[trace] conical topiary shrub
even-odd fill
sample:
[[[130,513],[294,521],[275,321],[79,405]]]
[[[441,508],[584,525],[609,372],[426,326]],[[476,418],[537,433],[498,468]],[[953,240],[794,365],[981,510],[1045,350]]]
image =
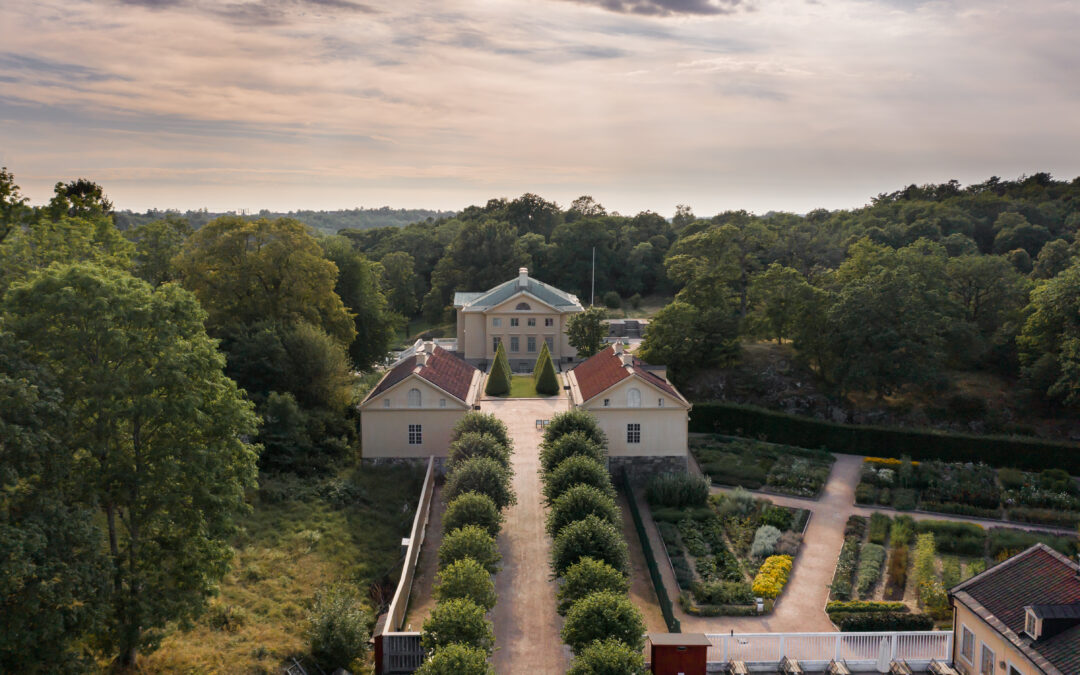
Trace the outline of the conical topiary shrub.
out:
[[[535,362],[533,373],[534,383],[538,378],[541,371],[542,365],[545,358],[550,359],[550,353],[546,341],[543,341],[536,363]]]
[[[559,383],[552,360],[549,354],[545,353],[543,356],[543,362],[540,366],[540,371],[534,382],[536,391],[541,394],[548,395],[554,395],[558,393],[559,389]]]
[[[506,356],[503,344],[500,341],[485,387],[485,393],[490,396],[502,396],[510,393],[511,377],[508,360]]]

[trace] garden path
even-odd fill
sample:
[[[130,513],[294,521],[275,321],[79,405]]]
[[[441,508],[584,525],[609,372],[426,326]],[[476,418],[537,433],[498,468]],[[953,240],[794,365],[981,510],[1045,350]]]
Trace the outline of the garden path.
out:
[[[550,574],[549,564],[551,541],[545,531],[545,517],[539,473],[539,447],[541,432],[535,428],[535,419],[551,419],[554,414],[568,410],[568,400],[562,395],[556,398],[532,399],[485,399],[481,401],[481,411],[495,415],[506,424],[514,444],[512,466],[514,471],[513,488],[517,496],[517,504],[507,509],[499,544],[503,566],[495,577],[498,600],[492,614],[495,629],[496,651],[491,661],[498,674],[522,673],[565,673],[569,665],[569,650],[562,643],[560,633],[562,621],[556,610],[556,585]]]

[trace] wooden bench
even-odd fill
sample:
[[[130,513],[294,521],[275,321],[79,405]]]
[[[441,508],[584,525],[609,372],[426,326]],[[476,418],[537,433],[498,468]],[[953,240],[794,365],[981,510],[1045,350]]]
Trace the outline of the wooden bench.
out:
[[[958,671],[949,665],[939,662],[935,659],[930,662],[927,671],[934,675],[959,675]]]
[[[844,661],[831,660],[825,671],[825,675],[852,675],[850,670]]]
[[[913,675],[913,672],[906,662],[902,660],[898,661],[892,661],[890,665],[889,674],[892,675]]]
[[[804,675],[805,672],[797,660],[785,656],[779,663],[779,672],[785,675]]]
[[[726,667],[726,672],[732,675],[749,675],[749,671],[745,662],[739,661],[730,661]]]

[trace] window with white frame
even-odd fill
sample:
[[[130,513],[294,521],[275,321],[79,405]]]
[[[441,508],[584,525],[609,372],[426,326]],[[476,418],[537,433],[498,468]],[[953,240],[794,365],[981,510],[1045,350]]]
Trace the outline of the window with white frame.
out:
[[[520,346],[519,337],[515,336],[511,336],[510,341],[510,351],[515,353],[520,351]]]
[[[548,337],[543,338],[548,347],[549,351],[550,352],[553,348],[553,337],[548,336]]]
[[[501,342],[501,337],[497,336],[493,336],[492,341],[492,351],[496,353]]]
[[[422,445],[422,424],[408,424],[408,445]]]
[[[534,318],[527,318],[527,326],[534,327],[536,326],[536,319]]]
[[[1025,632],[1034,639],[1039,639],[1037,620],[1034,611],[1030,608],[1028,608],[1025,613]]]
[[[974,665],[975,638],[973,632],[964,625],[962,625],[961,638],[961,647],[960,651],[961,657],[965,659],[969,664]]]
[[[627,444],[638,444],[641,440],[641,427],[640,423],[629,423],[627,426]]]
[[[627,406],[633,408],[641,408],[641,393],[639,389],[635,388],[630,388],[627,393]]]
[[[495,327],[501,327],[501,318],[495,316],[492,320],[492,326]]]
[[[440,398],[439,403],[439,407],[442,408],[446,408],[446,399],[444,398]]]
[[[530,353],[534,353],[537,351],[536,344],[536,340],[535,336],[528,336],[527,339],[527,351]]]
[[[421,407],[421,392],[415,388],[409,390],[407,395],[408,407],[413,408],[417,408]]]
[[[510,326],[513,327],[518,327],[519,325],[519,319],[515,317],[516,318],[510,318]]]
[[[552,327],[554,324],[554,319],[549,317],[544,319],[544,323],[545,327]]]
[[[987,645],[983,644],[981,650],[980,667],[979,671],[980,675],[994,675],[995,671],[995,654]]]
[[[383,407],[386,408],[390,408],[391,406],[391,402],[389,398],[385,398],[383,401]]]

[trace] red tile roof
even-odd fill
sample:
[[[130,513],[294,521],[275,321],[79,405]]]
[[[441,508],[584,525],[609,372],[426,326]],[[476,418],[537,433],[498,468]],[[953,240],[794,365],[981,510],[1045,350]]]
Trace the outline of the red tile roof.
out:
[[[438,346],[434,346],[425,365],[417,370],[417,359],[415,355],[405,358],[393,367],[368,396],[368,401],[399,383],[415,371],[417,375],[430,382],[463,402],[467,402],[467,398],[474,374],[478,370],[463,360]]]
[[[1041,543],[954,588],[951,595],[967,606],[1025,652],[1033,651],[1064,673],[1080,673],[1080,632],[1075,628],[1051,637],[1034,642],[1023,633],[1025,626],[1025,607],[1032,605],[1065,605],[1080,603],[1080,566]]]
[[[672,385],[665,379],[645,369],[647,364],[634,356],[629,371],[622,363],[613,346],[609,346],[575,367],[573,371],[584,401],[589,400],[633,374],[637,375],[654,386],[680,399],[682,398]]]

